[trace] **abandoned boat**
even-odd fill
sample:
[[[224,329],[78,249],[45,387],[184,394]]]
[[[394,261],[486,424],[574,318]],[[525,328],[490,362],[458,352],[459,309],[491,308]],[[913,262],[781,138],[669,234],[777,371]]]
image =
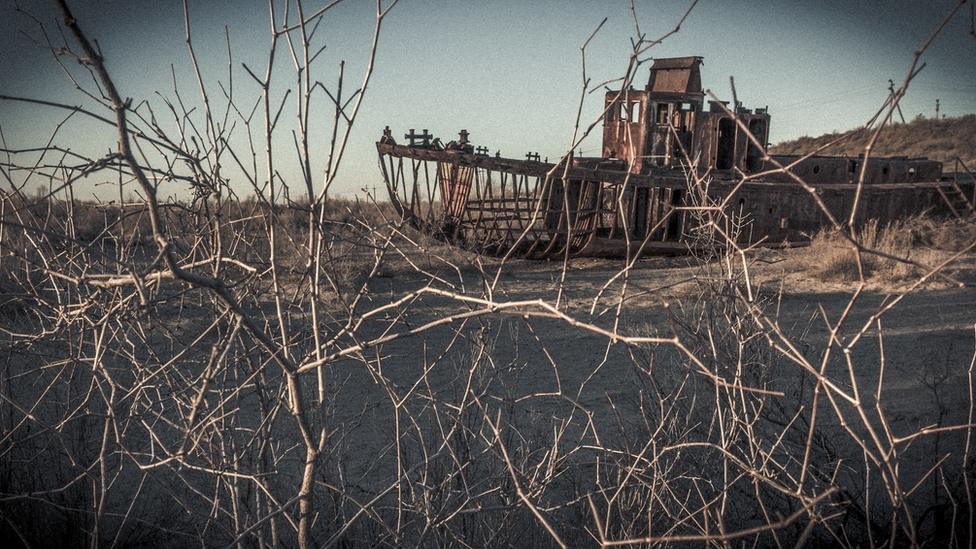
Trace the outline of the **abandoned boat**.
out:
[[[405,134],[406,144],[397,144],[389,127],[376,145],[384,181],[395,208],[414,226],[452,243],[484,253],[515,254],[531,258],[575,256],[625,256],[686,251],[706,233],[736,240],[743,245],[799,245],[832,223],[846,223],[857,199],[856,224],[872,218],[885,222],[908,215],[927,213],[973,218],[976,182],[968,169],[944,174],[942,162],[921,158],[766,155],[770,120],[769,110],[706,100],[700,78],[701,57],[655,59],[645,90],[631,88],[606,92],[601,158],[566,157],[559,163],[541,161],[538,154],[515,160],[473,145],[466,130],[446,145],[426,131]]]

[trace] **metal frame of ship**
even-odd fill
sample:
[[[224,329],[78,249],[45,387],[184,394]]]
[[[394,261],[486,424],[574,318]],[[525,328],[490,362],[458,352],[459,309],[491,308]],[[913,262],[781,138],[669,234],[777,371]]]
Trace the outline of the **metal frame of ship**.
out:
[[[426,131],[409,130],[404,144],[397,144],[388,126],[376,147],[385,184],[394,207],[411,225],[438,238],[479,253],[540,258],[588,256],[621,257],[685,252],[704,241],[771,246],[802,245],[826,227],[875,219],[883,223],[915,214],[951,215],[972,221],[976,199],[976,177],[957,159],[955,172],[943,173],[943,163],[925,158],[767,155],[770,116],[767,109],[707,100],[701,85],[701,57],[654,59],[646,89],[628,88],[605,93],[602,157],[586,158],[569,154],[556,163],[540,160],[539,154],[527,154],[525,159],[511,159],[472,144],[467,131],[462,129],[457,140],[444,144]],[[857,216],[849,216],[856,203]]]

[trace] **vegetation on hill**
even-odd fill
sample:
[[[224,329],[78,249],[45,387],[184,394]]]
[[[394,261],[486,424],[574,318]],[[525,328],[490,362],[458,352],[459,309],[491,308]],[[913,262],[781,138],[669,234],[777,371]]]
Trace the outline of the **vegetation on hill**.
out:
[[[961,158],[971,170],[976,169],[976,114],[969,114],[960,117],[937,119],[918,117],[910,122],[891,124],[884,129],[872,153],[884,156],[903,155],[913,157],[926,157],[944,162],[947,170],[953,170],[955,157]],[[871,133],[862,128],[840,133],[834,133],[813,137],[806,136],[774,145],[770,151],[777,154],[807,154],[843,135],[849,138],[824,150],[818,154],[846,155],[855,156],[862,153]]]

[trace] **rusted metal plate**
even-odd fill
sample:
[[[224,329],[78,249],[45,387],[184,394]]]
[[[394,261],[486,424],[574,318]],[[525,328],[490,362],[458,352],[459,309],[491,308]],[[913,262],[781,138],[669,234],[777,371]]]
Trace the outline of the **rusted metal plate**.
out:
[[[647,88],[649,92],[701,93],[700,67],[703,57],[680,57],[678,58],[667,58],[655,59],[651,69]]]
[[[861,158],[772,156],[777,163],[788,166],[793,175],[778,172],[763,152],[768,140],[770,119],[767,110],[709,102],[706,109],[700,81],[701,57],[655,59],[646,89],[611,91],[606,94],[602,157],[568,159],[558,163],[540,162],[536,153],[527,154],[525,160],[488,156],[486,146],[473,147],[465,129],[445,147],[425,130],[405,135],[412,145],[397,145],[388,127],[377,145],[383,176],[395,207],[415,226],[451,242],[483,253],[514,254],[536,258],[584,255],[617,256],[645,253],[673,253],[687,249],[689,236],[711,230],[696,213],[705,205],[721,204],[750,224],[739,236],[743,243],[771,245],[803,241],[829,222],[807,191],[793,180],[796,175],[815,188],[818,198],[833,212],[849,212],[860,188],[859,219],[887,219],[924,212],[973,212],[974,181],[944,180],[940,162],[900,157]],[[689,189],[688,174],[693,169],[710,180],[706,197],[699,189]],[[742,173],[754,178],[743,183]]]

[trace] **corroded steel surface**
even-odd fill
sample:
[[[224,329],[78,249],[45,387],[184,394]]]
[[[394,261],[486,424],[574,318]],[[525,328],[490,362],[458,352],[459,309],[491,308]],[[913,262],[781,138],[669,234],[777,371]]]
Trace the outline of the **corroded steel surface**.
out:
[[[388,127],[376,148],[390,199],[401,214],[416,227],[455,244],[485,253],[514,254],[535,259],[583,255],[628,256],[644,253],[673,253],[688,249],[690,241],[715,228],[709,209],[719,205],[734,215],[743,228],[735,237],[745,243],[774,244],[803,241],[827,224],[827,217],[807,192],[789,175],[773,170],[775,160],[812,187],[829,212],[850,212],[861,179],[857,218],[886,220],[923,212],[973,216],[974,180],[971,173],[943,176],[941,162],[905,157],[871,158],[865,167],[863,158],[773,156],[769,161],[762,149],[767,145],[770,117],[767,111],[704,101],[700,78],[701,57],[655,59],[646,89],[611,91],[606,93],[602,156],[598,158],[569,157],[557,163],[543,161],[533,152],[521,160],[489,155],[487,147],[473,147],[466,129],[446,145],[425,131],[405,134],[406,145],[397,144]],[[708,179],[708,189],[689,185],[691,172]]]

